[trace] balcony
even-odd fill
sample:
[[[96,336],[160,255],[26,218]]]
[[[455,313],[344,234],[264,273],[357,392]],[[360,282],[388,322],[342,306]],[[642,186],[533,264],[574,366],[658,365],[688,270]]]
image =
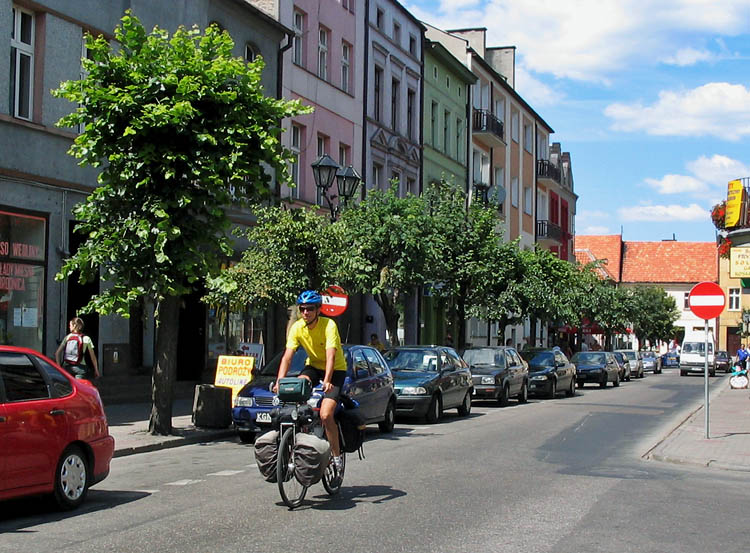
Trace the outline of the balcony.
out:
[[[504,146],[504,130],[503,123],[493,115],[490,111],[486,110],[474,109],[473,114],[473,134],[487,143],[491,147]]]
[[[556,246],[562,244],[564,237],[562,229],[560,226],[547,220],[539,220],[536,224],[536,239],[539,244],[545,246]]]
[[[561,183],[561,172],[559,167],[548,160],[537,160],[537,166],[536,173],[538,179],[545,179],[550,180],[560,185]]]

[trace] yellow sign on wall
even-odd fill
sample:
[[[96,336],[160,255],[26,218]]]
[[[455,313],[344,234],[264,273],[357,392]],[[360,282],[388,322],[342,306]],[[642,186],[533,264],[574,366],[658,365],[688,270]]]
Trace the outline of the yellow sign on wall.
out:
[[[239,391],[244,385],[252,380],[252,371],[255,365],[255,357],[231,356],[221,355],[218,359],[215,381],[215,386],[222,386],[232,388],[232,406]]]
[[[741,180],[733,180],[728,183],[727,201],[726,205],[725,224],[725,228],[731,228],[737,226],[740,221],[742,204],[743,188]]]
[[[742,247],[733,247],[730,251],[730,278],[750,278],[750,248]]]

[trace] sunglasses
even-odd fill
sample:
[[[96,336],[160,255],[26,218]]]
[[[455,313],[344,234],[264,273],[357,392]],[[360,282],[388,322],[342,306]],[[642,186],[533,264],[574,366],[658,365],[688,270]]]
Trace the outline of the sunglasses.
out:
[[[299,306],[299,311],[302,312],[312,312],[319,308],[316,307],[318,306]]]

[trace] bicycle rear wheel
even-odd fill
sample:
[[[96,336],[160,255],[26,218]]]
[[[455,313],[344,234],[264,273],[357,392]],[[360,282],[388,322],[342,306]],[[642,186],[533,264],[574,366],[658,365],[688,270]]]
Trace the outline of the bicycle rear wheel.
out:
[[[288,428],[284,432],[280,441],[277,463],[277,481],[281,498],[286,505],[291,509],[298,507],[303,501],[307,491],[307,487],[298,482],[294,473],[294,428]]]
[[[334,495],[338,493],[342,486],[346,464],[346,453],[341,451],[342,465],[340,470],[337,474],[332,456],[322,478],[323,485],[326,491],[330,495]]]

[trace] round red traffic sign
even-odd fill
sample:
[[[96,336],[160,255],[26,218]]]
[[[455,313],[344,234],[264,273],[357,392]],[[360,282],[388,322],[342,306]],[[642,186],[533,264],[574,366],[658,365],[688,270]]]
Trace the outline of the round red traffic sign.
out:
[[[693,287],[689,294],[689,305],[692,312],[699,318],[706,320],[718,317],[725,308],[726,299],[723,290],[718,284],[711,282],[701,282]]]
[[[344,313],[348,306],[348,296],[340,286],[332,285],[322,294],[322,304],[321,311],[324,315],[331,316],[338,316]]]

